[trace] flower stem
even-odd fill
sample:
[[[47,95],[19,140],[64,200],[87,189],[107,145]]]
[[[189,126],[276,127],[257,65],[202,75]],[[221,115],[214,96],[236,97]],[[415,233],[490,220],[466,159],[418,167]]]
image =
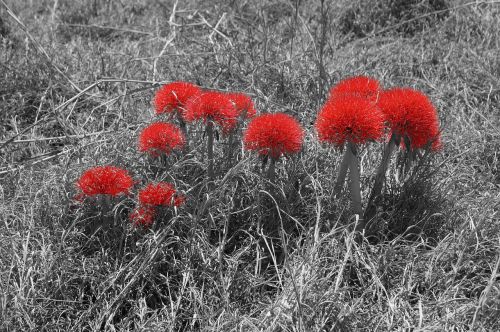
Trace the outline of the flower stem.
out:
[[[387,145],[385,146],[381,163],[378,168],[373,187],[370,196],[367,207],[365,211],[364,218],[365,220],[369,220],[373,218],[376,212],[376,204],[379,197],[382,191],[382,189],[385,179],[385,177],[392,154],[396,146],[396,141],[397,139],[396,134],[393,133]]]
[[[349,142],[346,150],[349,155],[350,153],[349,161],[349,165],[350,173],[349,171],[350,184],[351,198],[352,208],[355,214],[359,215],[359,223],[357,224],[356,231],[362,231],[365,226],[364,220],[362,218],[361,189],[360,191],[360,180],[359,161],[357,156],[357,152],[356,145],[350,142]]]
[[[341,162],[338,174],[334,188],[334,193],[336,197],[339,197],[342,191],[345,181],[347,173],[348,168],[350,163],[350,159],[352,155],[353,154],[349,152],[349,148],[348,146],[343,148],[345,148],[345,149],[342,161]]]
[[[267,174],[268,178],[269,181],[274,184],[275,182],[275,169],[276,159],[272,157],[270,158],[270,162]]]
[[[229,134],[228,142],[226,152],[226,157],[227,167],[230,168],[233,164],[233,151],[236,150],[236,137],[238,137],[239,133],[239,131],[237,127],[234,131]]]
[[[208,120],[207,125],[207,152],[208,164],[208,168],[207,172],[209,181],[213,181],[214,179],[214,147],[213,149],[214,143],[214,139],[213,122]]]
[[[184,136],[185,140],[184,150],[187,151],[189,150],[189,140],[186,123],[182,117],[181,114],[177,113],[177,117],[179,124],[179,126]]]

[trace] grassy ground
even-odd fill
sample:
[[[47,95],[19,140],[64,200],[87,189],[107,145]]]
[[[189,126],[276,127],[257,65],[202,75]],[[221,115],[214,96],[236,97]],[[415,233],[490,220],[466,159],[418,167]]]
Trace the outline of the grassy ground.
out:
[[[494,331],[500,326],[500,116],[500,2],[378,0],[374,2],[266,1],[134,1],[4,0],[0,2],[0,203],[0,329],[5,331],[36,330],[108,330],[327,331],[331,330]],[[311,127],[328,88],[343,77],[357,74],[373,75],[387,87],[406,84],[426,92],[438,108],[443,131],[444,150],[428,159],[406,182],[389,180],[382,210],[373,226],[379,239],[358,244],[353,237],[348,198],[333,199],[333,180],[341,153],[317,143]],[[253,96],[260,111],[284,111],[295,116],[308,131],[301,156],[278,163],[278,187],[270,189],[260,174],[260,160],[245,152],[238,163],[226,164],[223,157],[226,138],[216,141],[217,175],[216,190],[204,185],[205,169],[201,128],[194,128],[191,152],[174,157],[164,172],[154,175],[150,161],[136,153],[137,132],[153,119],[151,99],[159,83],[184,79],[208,88],[245,91]],[[160,178],[172,181],[189,197],[186,206],[171,212],[150,231],[135,232],[123,217],[134,204],[134,196],[120,202],[114,211],[123,224],[115,237],[105,233],[87,234],[83,226],[93,211],[72,202],[75,179],[89,166],[110,163],[128,168],[137,180]],[[380,156],[381,146],[374,144],[362,150],[362,182],[365,200]]]

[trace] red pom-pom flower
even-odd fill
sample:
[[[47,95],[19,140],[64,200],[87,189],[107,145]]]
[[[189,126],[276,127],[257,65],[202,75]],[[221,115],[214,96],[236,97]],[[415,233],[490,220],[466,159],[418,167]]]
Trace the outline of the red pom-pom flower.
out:
[[[377,79],[364,76],[356,76],[354,77],[348,78],[341,81],[335,86],[330,90],[330,98],[345,97],[355,97],[364,98],[376,103],[376,101],[380,92],[380,85]]]
[[[243,140],[246,149],[256,151],[262,155],[268,155],[276,160],[282,155],[287,155],[299,152],[301,150],[304,133],[299,123],[292,117],[283,113],[276,113],[274,114],[264,114],[256,117],[250,122],[246,131],[245,131]]]
[[[146,228],[151,226],[153,224],[155,215],[155,210],[151,207],[146,207],[142,206],[135,209],[130,213],[129,218],[135,227],[142,227]]]
[[[139,193],[139,201],[142,206],[152,207],[153,206],[181,206],[184,202],[184,197],[178,194],[175,188],[172,184],[165,182],[160,182],[158,183],[150,183],[143,189]]]
[[[161,122],[155,122],[144,129],[139,136],[139,151],[148,153],[154,157],[158,156],[162,153],[169,155],[173,150],[182,148],[185,142],[185,137],[179,128],[173,124]]]
[[[238,114],[233,104],[226,94],[215,92],[205,92],[198,96],[192,98],[187,102],[184,114],[184,119],[189,122],[200,120],[209,121],[213,121],[221,127],[224,132],[229,132],[236,126]]]
[[[370,140],[377,140],[382,137],[384,126],[383,122],[384,118],[382,112],[378,109],[374,103],[364,98],[344,96],[328,100],[319,113],[315,126],[320,140],[326,142],[333,144],[339,147],[343,146],[347,141],[357,144],[363,144]]]
[[[228,93],[227,95],[229,99],[233,102],[235,108],[238,115],[246,118],[251,118],[255,116],[256,112],[254,104],[251,98],[247,95],[243,93]]]
[[[431,148],[435,151],[441,147],[439,124],[436,110],[429,98],[419,91],[409,88],[395,88],[383,92],[380,97],[378,104],[384,115],[393,133],[400,136],[409,138],[411,148],[416,149],[423,148],[430,144]]]
[[[76,184],[86,196],[107,195],[116,196],[120,194],[128,194],[128,193],[134,182],[132,178],[126,170],[113,166],[98,166],[85,171],[78,180]]]
[[[154,98],[154,102],[155,110],[156,114],[167,113],[171,113],[176,111],[182,113],[186,103],[189,99],[201,93],[201,89],[197,86],[191,83],[179,81],[163,85],[157,92]]]

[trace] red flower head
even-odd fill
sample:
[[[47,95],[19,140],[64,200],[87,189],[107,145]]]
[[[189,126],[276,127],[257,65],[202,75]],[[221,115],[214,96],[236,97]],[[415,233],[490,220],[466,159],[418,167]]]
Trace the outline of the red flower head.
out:
[[[153,224],[155,215],[155,211],[153,208],[149,207],[139,207],[130,213],[129,218],[133,224],[134,226],[147,228],[151,226]]]
[[[238,115],[234,106],[230,99],[224,94],[217,92],[206,92],[189,100],[186,105],[186,110],[184,114],[184,119],[189,122],[190,122],[202,119],[205,121],[211,120],[218,124],[226,133],[232,130],[236,124]]]
[[[335,86],[330,90],[330,98],[345,97],[349,96],[354,97],[366,98],[375,103],[377,99],[380,92],[380,86],[379,82],[375,79],[369,77],[363,76],[356,76],[354,77],[348,78],[341,81]]]
[[[228,97],[233,103],[236,109],[238,116],[242,116],[246,118],[251,118],[255,116],[256,115],[256,111],[252,99],[247,95],[243,93],[229,93],[225,95],[229,96]]]
[[[142,152],[146,152],[155,157],[162,153],[169,154],[175,149],[181,148],[185,142],[184,136],[179,128],[172,124],[161,122],[155,122],[144,129],[139,136],[139,150]]]
[[[377,108],[375,104],[364,98],[350,97],[340,97],[328,100],[319,113],[315,126],[320,140],[340,147],[347,141],[357,144],[361,144],[365,143],[369,140],[377,140],[381,138],[383,134],[384,125],[382,112]]]
[[[276,159],[283,155],[296,153],[301,150],[302,142],[304,134],[300,124],[292,117],[283,113],[277,113],[273,114],[264,114],[256,117],[250,122],[246,131],[245,131],[243,140],[246,149],[256,151],[262,155],[268,155]]]
[[[441,146],[439,125],[436,110],[432,103],[426,95],[416,90],[409,88],[395,88],[383,92],[380,97],[378,104],[384,114],[392,132],[402,137],[407,136],[413,149],[423,148],[429,144],[433,150],[438,150]]]
[[[101,194],[115,196],[119,194],[127,194],[132,186],[134,181],[129,175],[127,171],[113,166],[101,166],[92,168],[84,172],[78,180],[76,184],[86,196],[93,196]]]
[[[172,184],[165,182],[160,182],[155,184],[153,183],[148,184],[146,187],[139,192],[139,201],[141,205],[146,206],[179,206],[184,203],[183,196],[177,194],[175,188]]]
[[[175,82],[163,85],[157,92],[154,98],[154,102],[155,110],[156,114],[167,113],[171,113],[177,111],[182,113],[186,103],[190,98],[197,95],[201,93],[201,89],[195,85],[187,82]]]

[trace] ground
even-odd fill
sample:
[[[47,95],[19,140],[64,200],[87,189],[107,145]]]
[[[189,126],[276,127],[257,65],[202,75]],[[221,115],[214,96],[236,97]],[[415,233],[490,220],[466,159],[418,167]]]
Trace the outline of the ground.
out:
[[[199,331],[378,331],[401,330],[424,331],[495,331],[500,324],[500,56],[500,4],[496,1],[395,0],[357,1],[194,1],[0,0],[0,251],[0,329],[4,331],[98,330]],[[407,179],[396,179],[390,170],[379,215],[373,223],[374,238],[360,240],[354,235],[348,190],[338,199],[333,196],[333,182],[342,152],[318,142],[312,125],[331,85],[351,75],[368,75],[379,79],[384,87],[409,86],[424,91],[438,108],[444,149],[427,157]],[[151,100],[160,84],[179,80],[190,81],[210,90],[243,91],[251,95],[259,112],[285,112],[295,117],[307,131],[301,155],[278,161],[276,186],[269,186],[261,172],[262,159],[238,148],[233,162],[224,158],[230,139],[220,135],[216,141],[216,185],[206,184],[202,123],[192,127],[190,151],[174,155],[160,166],[137,151],[137,134],[155,118]],[[126,217],[138,200],[134,194],[113,202],[114,228],[89,232],[89,224],[99,219],[97,207],[75,202],[75,182],[85,169],[107,163],[127,168],[138,183],[161,179],[173,182],[187,197],[185,206],[167,211],[151,230],[134,229]],[[373,143],[361,148],[362,193],[365,203],[383,144]]]

